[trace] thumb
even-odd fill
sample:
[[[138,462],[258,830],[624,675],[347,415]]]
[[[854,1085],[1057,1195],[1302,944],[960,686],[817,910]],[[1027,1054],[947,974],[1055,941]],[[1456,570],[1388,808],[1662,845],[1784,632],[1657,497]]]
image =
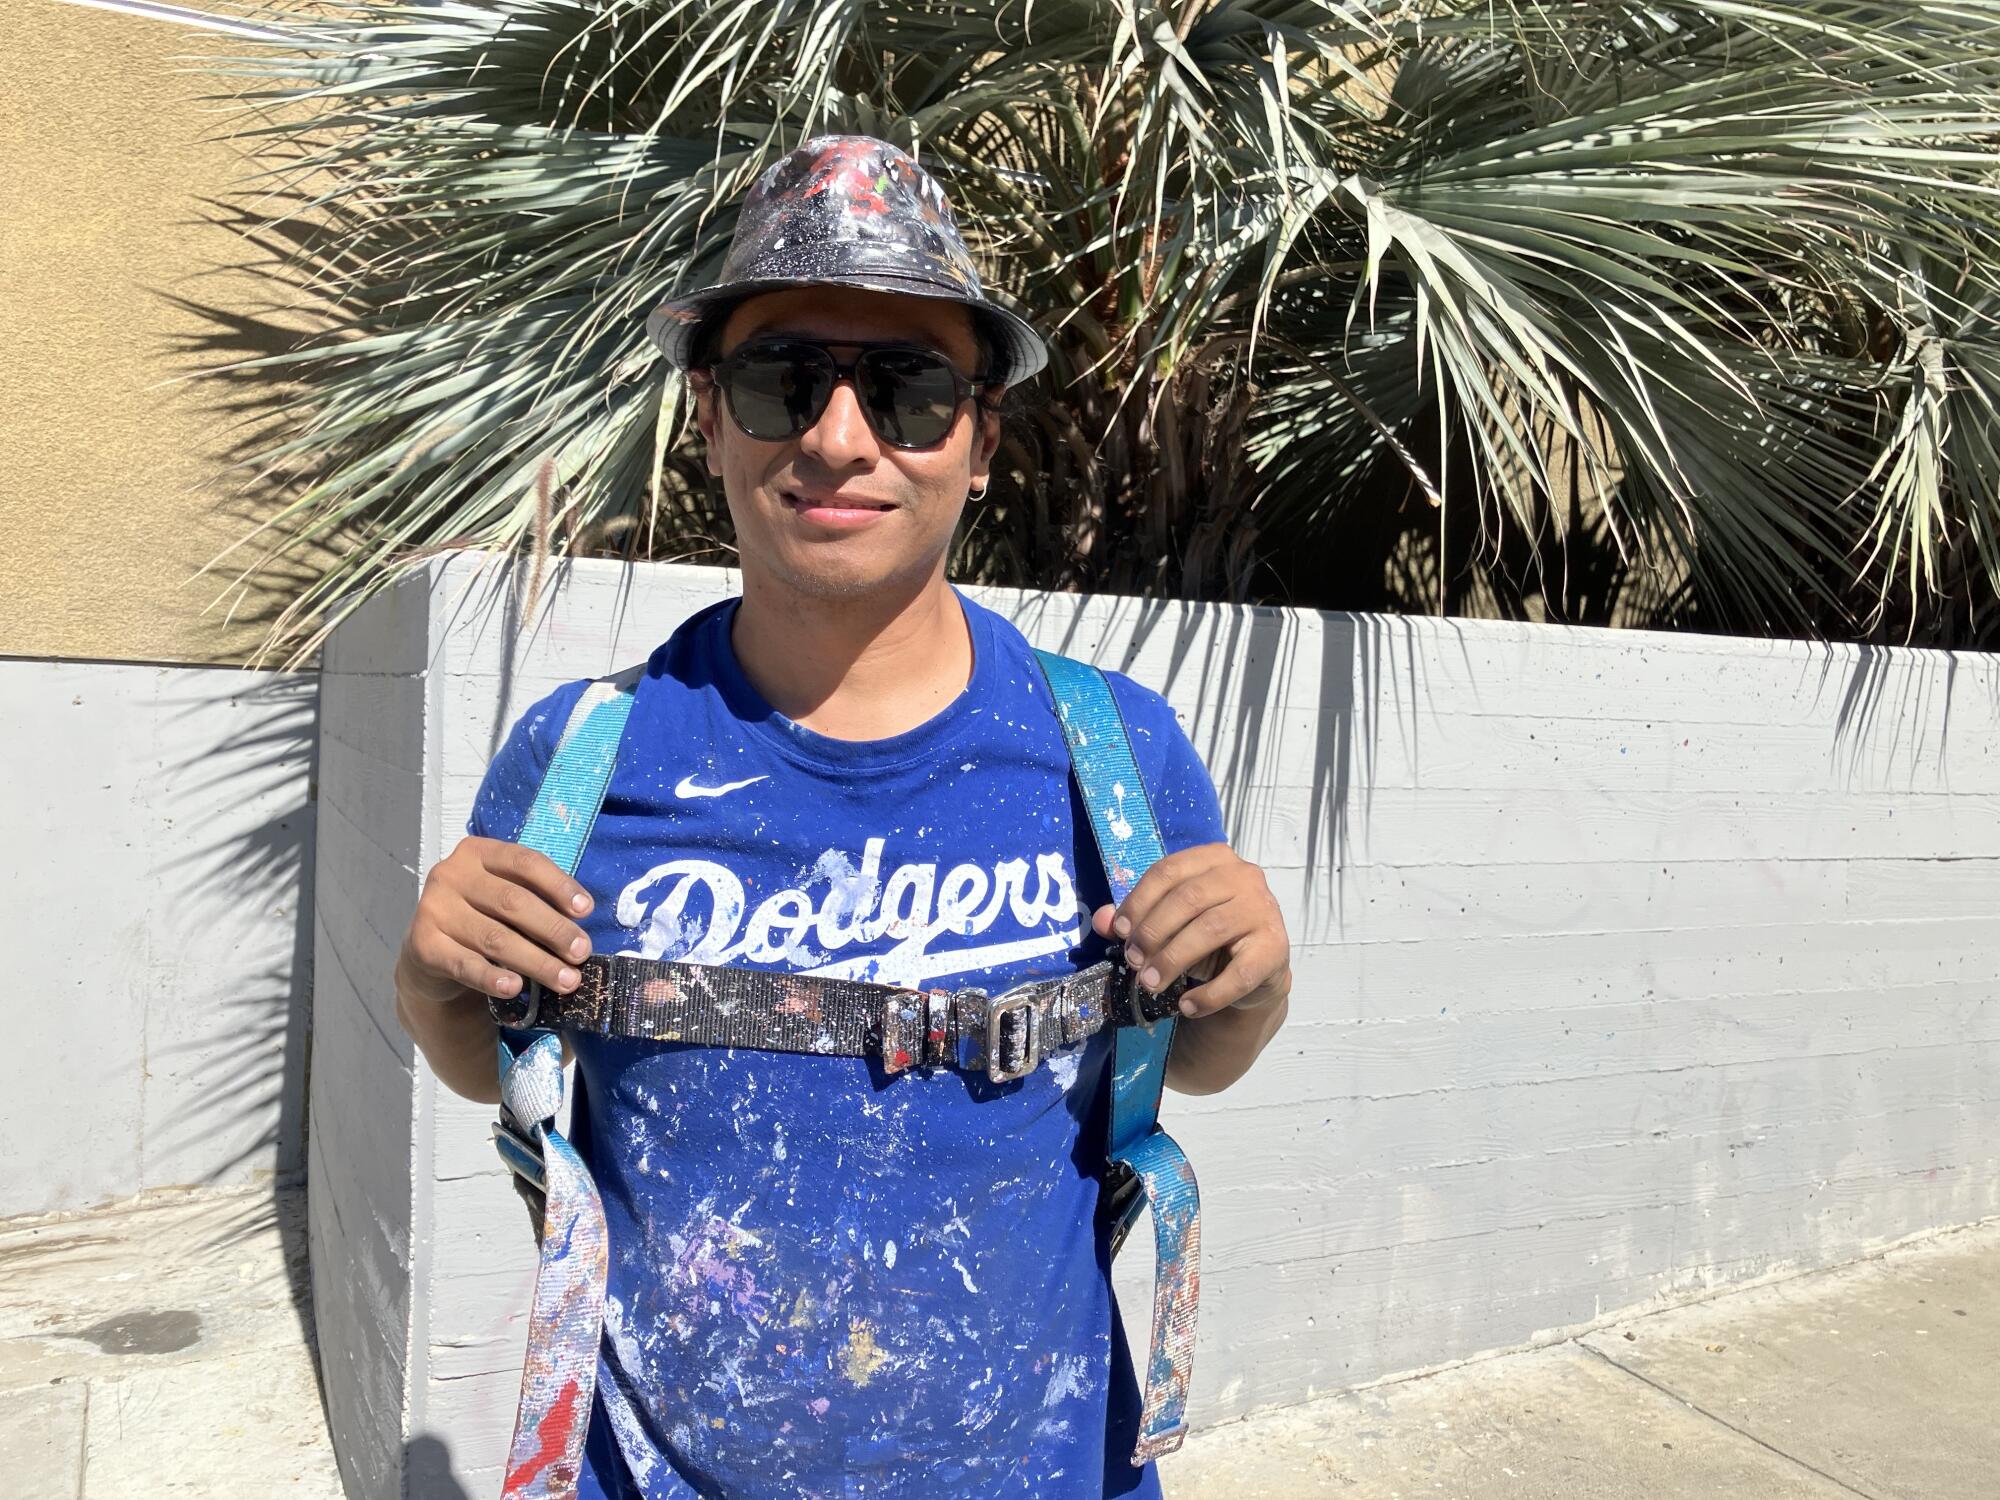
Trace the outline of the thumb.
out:
[[[1116,910],[1115,905],[1107,904],[1098,908],[1093,914],[1091,924],[1096,933],[1102,937],[1110,937],[1112,930],[1112,923]]]

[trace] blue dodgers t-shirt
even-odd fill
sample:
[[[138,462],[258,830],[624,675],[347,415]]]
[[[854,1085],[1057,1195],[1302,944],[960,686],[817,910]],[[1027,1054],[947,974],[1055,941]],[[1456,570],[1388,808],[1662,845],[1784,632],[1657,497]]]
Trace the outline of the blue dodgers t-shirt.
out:
[[[941,1068],[886,1076],[875,1061],[587,1037],[575,1038],[581,1087],[575,1136],[603,1194],[612,1249],[606,1329],[581,1494],[611,1497],[1060,1497],[1159,1494],[1153,1471],[1130,1466],[1139,1398],[1093,1219],[1104,1156],[1111,1032],[1104,1031],[1009,1084]],[[1110,899],[1045,682],[1025,640],[1011,624],[961,596],[976,659],[968,688],[938,716],[900,736],[860,743],[824,737],[777,714],[742,675],[729,642],[735,599],[695,614],[648,660],[604,807],[577,872],[597,903],[586,923],[595,951],[991,993],[1088,964],[1103,954],[1088,914]],[[1167,849],[1224,839],[1212,781],[1163,698],[1111,674]],[[516,837],[581,684],[564,686],[524,714],[487,772],[468,828],[486,837]]]

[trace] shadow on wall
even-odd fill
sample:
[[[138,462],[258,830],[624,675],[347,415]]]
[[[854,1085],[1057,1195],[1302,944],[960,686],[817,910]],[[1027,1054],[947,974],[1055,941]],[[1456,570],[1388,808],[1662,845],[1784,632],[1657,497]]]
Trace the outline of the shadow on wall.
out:
[[[435,1436],[421,1435],[407,1441],[404,1448],[405,1493],[413,1500],[472,1500],[472,1495],[454,1474],[450,1446]]]
[[[1039,642],[1128,672],[1175,701],[1215,782],[1234,838],[1254,828],[1268,847],[1274,829],[1284,830],[1282,852],[1266,859],[1302,870],[1305,896],[1340,921],[1343,871],[1368,854],[1368,823],[1383,750],[1411,776],[1422,776],[1424,727],[1440,712],[1461,712],[1467,692],[1491,713],[1532,718],[1552,710],[1516,705],[1512,696],[1529,657],[1547,662],[1536,641],[1612,646],[1619,657],[1641,664],[1655,642],[1693,646],[1707,636],[1289,610],[1272,607],[1205,605],[1133,597],[1021,594],[1001,608]],[[1801,712],[1829,729],[1828,765],[1848,782],[1918,783],[1946,764],[1960,662],[1951,655],[1939,675],[1935,652],[1773,640],[1737,644],[1750,657],[1798,662]],[[485,569],[456,604],[496,623],[503,637],[501,709],[490,728],[491,753],[523,705],[512,703],[517,657],[552,625],[548,604],[568,585],[568,563],[550,564],[535,608],[526,607],[530,569],[511,558]],[[1600,702],[1593,683],[1578,681],[1565,712],[1590,717],[1638,716],[1639,706]],[[605,634],[617,638],[637,573],[628,565]],[[1831,715],[1822,708],[1829,688],[1840,695]],[[2000,723],[2000,687],[1986,718]]]
[[[1940,654],[1864,644],[1855,646],[1821,645],[1820,692],[1824,692],[1845,661],[1830,760],[1851,783],[1900,769],[1906,783],[1914,788],[1923,766],[1947,766],[1955,693],[1959,685],[1960,652],[1942,652],[1943,673],[1934,672],[1930,665]],[[1984,732],[2000,721],[2000,680],[1991,680]]]
[[[279,190],[236,201],[198,198],[201,221],[236,236],[241,249],[231,262],[192,272],[181,280],[189,289],[213,280],[216,302],[158,287],[154,294],[167,309],[197,325],[197,331],[172,335],[165,352],[182,379],[195,381],[201,408],[229,438],[214,450],[221,467],[214,479],[213,511],[239,539],[198,589],[203,605],[226,603],[227,626],[221,636],[229,660],[245,642],[237,630],[250,625],[269,632],[332,563],[340,542],[301,545],[282,559],[270,557],[273,548],[292,535],[292,522],[270,527],[275,517],[325,471],[311,450],[271,459],[273,446],[296,436],[299,366],[251,363],[290,356],[305,336],[326,326],[326,316],[315,312],[316,290],[282,271],[308,250],[323,256],[338,254],[339,236],[318,220],[310,196]]]
[[[1304,872],[1308,899],[1321,893],[1337,910],[1340,872],[1350,855],[1352,795],[1359,774],[1364,821],[1377,733],[1376,704],[1395,698],[1372,690],[1389,655],[1387,635],[1408,625],[1399,619],[1288,611],[1272,607],[1204,605],[1197,610],[1172,600],[1111,598],[1109,618],[1084,615],[1074,595],[1025,599],[1016,621],[1035,634],[1045,630],[1051,614],[1068,615],[1052,647],[1131,673],[1191,715],[1191,735],[1217,787],[1234,838],[1250,827],[1282,827],[1304,803],[1304,825],[1295,829],[1293,851]],[[1100,618],[1107,636],[1126,642],[1115,661],[1099,656],[1099,642],[1085,633]],[[1140,661],[1164,646],[1166,662]]]
[[[307,1338],[312,1338],[304,1217],[286,1199],[300,1190],[305,1159],[313,916],[313,846],[318,676],[243,674],[228,732],[217,739],[195,733],[194,746],[161,772],[178,804],[207,814],[209,824],[228,831],[184,845],[153,872],[185,943],[239,943],[259,954],[239,969],[229,992],[207,997],[213,1008],[199,1031],[154,1050],[153,1065],[182,1072],[181,1102],[159,1123],[161,1148],[203,1161],[204,1185],[239,1176],[248,1163],[274,1162],[273,1198],[268,1213],[232,1227],[229,1244],[276,1225],[284,1247],[292,1299]],[[173,716],[195,727],[216,720],[213,693],[165,708]],[[248,822],[234,812],[249,803],[262,811]],[[227,1142],[220,1154],[201,1143]]]
[[[1302,867],[1307,901],[1319,900],[1339,923],[1343,872],[1367,853],[1370,803],[1385,745],[1410,776],[1422,779],[1422,731],[1440,709],[1459,711],[1466,692],[1500,712],[1536,713],[1509,704],[1517,677],[1458,620],[1217,606],[1131,598],[1101,600],[1109,612],[1087,611],[1074,596],[1024,597],[1016,619],[1066,652],[1095,657],[1108,641],[1117,659],[1103,659],[1169,696],[1192,717],[1191,733],[1216,783],[1234,838],[1254,828],[1268,848],[1274,830],[1290,829],[1285,853],[1266,861]],[[1940,673],[1935,652],[1775,640],[1737,643],[1735,651],[1800,663],[1799,711],[1831,731],[1825,747],[1829,766],[1845,783],[1921,789],[1947,775],[1954,708],[1962,709],[1957,656],[1948,656]],[[1530,652],[1540,630],[1573,646],[1586,637],[1641,663],[1654,642],[1689,646],[1703,638],[1638,631],[1578,632],[1562,627],[1512,627],[1481,622],[1472,631],[1525,631],[1514,650]],[[1570,713],[1614,718],[1639,709],[1599,704],[1589,684],[1577,683]],[[2000,724],[2000,688],[1995,688],[1983,723]],[[1829,688],[1840,694],[1831,716],[1818,706]],[[1808,680],[1819,672],[1818,695]]]

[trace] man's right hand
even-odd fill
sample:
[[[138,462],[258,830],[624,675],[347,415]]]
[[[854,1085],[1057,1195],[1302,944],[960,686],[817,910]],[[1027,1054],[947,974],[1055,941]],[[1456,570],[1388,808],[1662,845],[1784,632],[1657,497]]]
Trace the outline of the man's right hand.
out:
[[[589,914],[592,902],[588,893],[543,854],[506,841],[469,836],[430,871],[396,963],[396,990],[412,1006],[444,1006],[471,993],[506,998],[519,994],[524,977],[565,994],[580,982],[576,965],[590,954],[589,938],[574,919]]]

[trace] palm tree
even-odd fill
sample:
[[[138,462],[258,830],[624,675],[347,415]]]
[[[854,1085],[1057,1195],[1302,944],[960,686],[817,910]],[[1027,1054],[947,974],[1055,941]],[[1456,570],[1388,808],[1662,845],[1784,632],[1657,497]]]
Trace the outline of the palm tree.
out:
[[[246,553],[249,569],[319,558],[269,643],[302,654],[370,593],[441,548],[478,545],[516,554],[669,557],[727,551],[727,520],[690,447],[684,392],[643,337],[646,310],[718,266],[737,199],[764,166],[812,132],[864,130],[910,148],[944,178],[993,283],[1052,333],[1051,370],[1015,401],[1003,474],[966,525],[954,565],[972,580],[1221,599],[1973,643],[2000,637],[2000,0],[1852,5],[1844,0],[1459,0],[888,0],[381,0],[316,5],[211,65],[252,113],[241,136],[287,154],[269,179],[323,226],[285,267],[334,311],[323,334],[228,370],[282,381],[284,426],[254,462],[304,476],[301,491]]]

